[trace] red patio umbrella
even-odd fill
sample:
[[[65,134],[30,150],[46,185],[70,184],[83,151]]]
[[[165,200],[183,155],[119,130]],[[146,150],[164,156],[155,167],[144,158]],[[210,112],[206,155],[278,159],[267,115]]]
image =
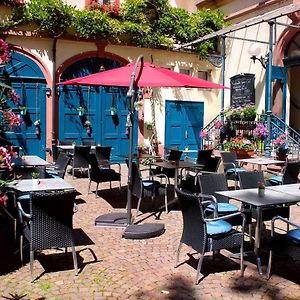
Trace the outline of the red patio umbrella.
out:
[[[143,226],[141,225],[131,225],[132,221],[131,218],[131,207],[132,163],[133,141],[133,133],[132,129],[134,120],[134,102],[137,98],[137,87],[181,87],[196,88],[219,89],[223,89],[228,87],[208,81],[172,71],[164,68],[159,67],[149,63],[143,62],[143,57],[142,55],[138,57],[137,62],[132,62],[122,67],[96,73],[82,77],[69,80],[59,83],[65,85],[85,85],[108,86],[129,87],[127,95],[130,100],[130,109],[129,114],[130,118],[129,135],[129,158],[128,183],[127,206],[127,224],[132,226],[127,226],[124,234],[126,235],[126,230],[131,231],[131,230],[136,231],[138,235],[143,231],[153,231],[149,227],[138,229],[134,226]],[[123,216],[117,214],[117,218],[123,219]],[[158,232],[162,232],[161,228],[159,228]],[[150,237],[149,233],[145,234]]]
[[[139,87],[182,87],[197,88],[218,89],[227,88],[223,86],[212,82],[176,72],[148,63],[143,63],[141,62],[137,65],[135,81],[135,85]],[[58,84],[71,85],[93,85],[112,86],[129,87],[132,73],[136,62],[131,62],[125,66],[89,75],[82,77],[69,80],[60,83]]]

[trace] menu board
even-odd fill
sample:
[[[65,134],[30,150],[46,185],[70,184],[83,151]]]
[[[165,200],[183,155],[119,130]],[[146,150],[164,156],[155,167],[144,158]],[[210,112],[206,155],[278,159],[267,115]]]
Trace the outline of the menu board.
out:
[[[247,104],[255,104],[255,87],[254,89],[255,75],[253,74],[247,73],[243,73],[234,76],[230,78],[230,82],[231,94],[230,102],[231,106],[237,107],[238,106],[243,106]]]

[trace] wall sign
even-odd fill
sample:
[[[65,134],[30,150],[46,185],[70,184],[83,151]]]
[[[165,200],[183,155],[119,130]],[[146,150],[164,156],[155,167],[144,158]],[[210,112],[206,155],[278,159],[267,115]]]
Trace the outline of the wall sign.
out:
[[[231,95],[230,102],[231,106],[237,107],[238,106],[243,106],[249,104],[255,104],[255,89],[254,85],[255,79],[255,75],[253,74],[247,73],[243,73],[234,76],[230,78]]]

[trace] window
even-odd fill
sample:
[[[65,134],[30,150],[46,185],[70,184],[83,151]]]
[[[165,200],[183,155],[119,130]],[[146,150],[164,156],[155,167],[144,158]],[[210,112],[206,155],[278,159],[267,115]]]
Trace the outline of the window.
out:
[[[179,68],[179,73],[187,75],[190,75],[191,71],[190,73],[190,69],[183,68]]]
[[[198,78],[200,79],[209,80],[209,71],[199,70],[198,73]]]

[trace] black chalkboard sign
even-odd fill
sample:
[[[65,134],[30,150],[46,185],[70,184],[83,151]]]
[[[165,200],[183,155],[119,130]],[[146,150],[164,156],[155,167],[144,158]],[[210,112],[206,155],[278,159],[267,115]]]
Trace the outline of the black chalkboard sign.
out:
[[[247,104],[255,104],[255,90],[254,86],[255,76],[254,74],[247,73],[243,73],[234,76],[230,78],[231,96],[230,102],[232,107],[243,106]]]

